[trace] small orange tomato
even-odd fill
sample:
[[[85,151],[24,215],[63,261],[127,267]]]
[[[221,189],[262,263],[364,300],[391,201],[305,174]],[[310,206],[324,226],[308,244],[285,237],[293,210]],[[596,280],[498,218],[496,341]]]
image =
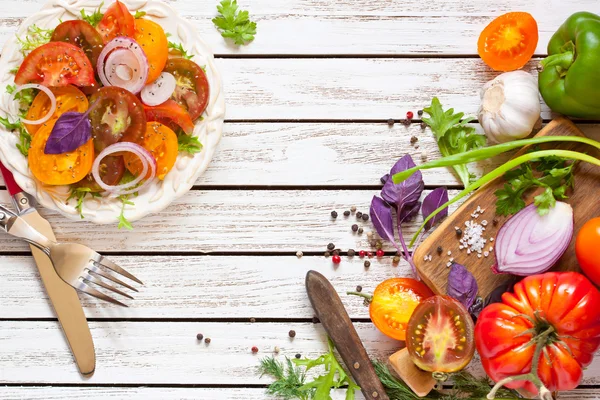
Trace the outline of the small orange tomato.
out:
[[[411,278],[391,278],[380,283],[375,290],[372,297],[369,309],[371,319],[373,323],[382,333],[391,338],[399,340],[405,340],[408,322],[415,308],[425,299],[433,296],[433,292],[423,283]]]
[[[142,48],[148,60],[149,69],[146,83],[152,82],[158,78],[164,68],[168,58],[168,40],[162,27],[158,24],[148,19],[141,18],[135,20],[135,28],[134,39]]]
[[[56,119],[66,112],[72,111],[85,112],[88,108],[88,99],[79,89],[72,85],[67,86],[51,88],[50,89],[56,98],[56,109],[49,122]],[[49,97],[41,90],[34,99],[26,115],[26,119],[34,121],[39,119],[46,115],[49,110],[51,105]],[[28,132],[33,136],[39,129],[41,124],[34,125],[24,124]]]
[[[158,122],[147,122],[147,127],[143,138],[138,144],[150,152],[156,161],[157,165],[156,176],[162,180],[173,167],[176,161],[178,154],[178,139],[176,134],[168,127]],[[129,153],[124,154],[125,166],[133,175],[137,176],[142,172],[143,164],[136,155]]]
[[[92,139],[72,152],[60,154],[45,154],[44,151],[47,141],[57,120],[52,120],[42,125],[33,138],[29,152],[28,160],[30,169],[36,179],[47,185],[67,185],[82,181],[91,170],[95,156],[93,143]]]
[[[577,234],[576,243],[576,255],[580,266],[586,276],[597,285],[600,285],[600,257],[599,253],[600,245],[600,217],[596,217],[586,222]]]
[[[493,69],[499,71],[513,71],[521,68],[530,60],[534,53],[538,42],[538,29],[536,21],[529,13],[523,12],[512,12],[500,16],[492,21],[482,32],[478,41],[478,53],[485,63]]]

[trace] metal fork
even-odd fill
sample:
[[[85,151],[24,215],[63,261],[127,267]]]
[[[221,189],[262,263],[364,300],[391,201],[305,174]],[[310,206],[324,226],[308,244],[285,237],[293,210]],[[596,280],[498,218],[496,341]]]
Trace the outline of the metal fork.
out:
[[[128,306],[96,289],[94,285],[111,291],[132,300],[132,296],[112,286],[100,278],[103,278],[133,291],[138,292],[136,288],[126,283],[104,270],[107,269],[143,285],[140,280],[110,260],[89,248],[81,244],[58,243],[50,240],[36,230],[24,220],[8,209],[0,205],[0,227],[9,234],[19,238],[39,248],[50,258],[58,275],[67,283],[76,289],[87,294],[105,301],[125,307]]]

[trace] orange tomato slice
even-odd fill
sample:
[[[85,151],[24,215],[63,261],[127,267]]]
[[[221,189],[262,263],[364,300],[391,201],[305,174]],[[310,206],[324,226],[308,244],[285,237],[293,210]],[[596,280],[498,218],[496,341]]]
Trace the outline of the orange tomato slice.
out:
[[[63,87],[51,88],[50,89],[56,98],[56,110],[50,119],[47,123],[51,123],[64,113],[70,111],[85,112],[88,108],[88,100],[84,93],[74,86],[71,85]],[[34,99],[26,115],[26,119],[34,121],[39,119],[46,115],[50,108],[51,104],[49,97],[44,92],[40,91]],[[34,135],[40,128],[43,124],[32,125],[30,124],[24,124],[29,134]]]
[[[173,167],[176,161],[178,154],[178,142],[177,135],[168,127],[158,122],[147,122],[146,132],[142,140],[138,143],[152,154],[157,163],[157,167],[156,176],[162,181],[168,173]],[[137,156],[131,153],[124,153],[124,159],[126,168],[135,176],[141,174],[143,167],[142,163]]]
[[[513,71],[521,68],[530,60],[534,53],[538,42],[538,29],[536,21],[529,13],[523,12],[512,12],[503,15],[495,19],[484,29],[479,38],[478,43],[478,53],[485,63],[493,69],[499,71]]]
[[[95,156],[93,143],[92,139],[72,152],[61,154],[45,154],[44,151],[47,141],[55,124],[56,120],[52,120],[42,125],[33,138],[28,157],[29,167],[36,179],[47,185],[67,185],[82,181],[91,170]]]
[[[163,70],[168,58],[168,40],[163,29],[159,24],[147,19],[140,18],[135,20],[135,28],[134,39],[142,48],[148,60],[149,68],[147,80],[146,82],[149,83],[157,79]]]

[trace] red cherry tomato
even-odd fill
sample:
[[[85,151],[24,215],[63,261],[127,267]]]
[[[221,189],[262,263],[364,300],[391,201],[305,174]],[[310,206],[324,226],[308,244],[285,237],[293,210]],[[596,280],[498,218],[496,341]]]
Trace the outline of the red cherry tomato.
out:
[[[576,242],[576,253],[579,264],[585,275],[597,285],[600,285],[600,217],[596,217],[586,222],[577,235]]]

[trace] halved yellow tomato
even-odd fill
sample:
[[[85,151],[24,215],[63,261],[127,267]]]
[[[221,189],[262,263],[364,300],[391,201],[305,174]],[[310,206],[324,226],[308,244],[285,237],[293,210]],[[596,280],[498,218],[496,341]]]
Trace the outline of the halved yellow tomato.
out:
[[[50,119],[46,124],[52,123],[64,113],[70,111],[85,112],[88,108],[88,99],[79,89],[72,85],[62,87],[49,88],[56,97],[56,110]],[[49,98],[44,92],[40,91],[34,99],[26,115],[26,119],[34,121],[39,119],[46,115],[50,109],[51,103]],[[34,135],[40,128],[43,124],[34,125],[28,124],[24,124],[29,134]]]
[[[28,157],[29,167],[36,179],[47,185],[67,185],[82,181],[91,170],[94,160],[94,151],[93,140],[91,139],[83,145],[71,152],[60,154],[45,154],[44,150],[48,139],[57,120],[51,120],[41,126],[33,138]]]
[[[143,138],[138,144],[150,152],[156,161],[157,165],[156,175],[159,179],[163,180],[167,174],[173,167],[176,161],[178,154],[178,142],[177,135],[168,127],[158,122],[147,122],[147,126],[145,134]],[[124,159],[126,168],[134,175],[137,176],[142,173],[142,163],[138,157],[130,153],[124,153]]]
[[[158,24],[148,19],[141,18],[135,20],[135,28],[134,39],[142,48],[148,60],[149,67],[147,83],[153,82],[159,77],[164,68],[168,58],[168,40],[162,27]]]

